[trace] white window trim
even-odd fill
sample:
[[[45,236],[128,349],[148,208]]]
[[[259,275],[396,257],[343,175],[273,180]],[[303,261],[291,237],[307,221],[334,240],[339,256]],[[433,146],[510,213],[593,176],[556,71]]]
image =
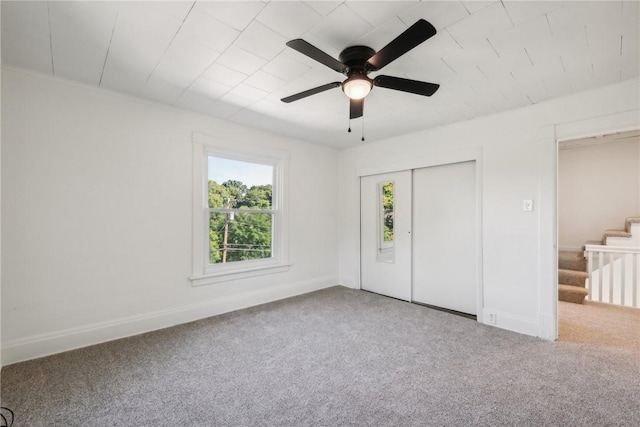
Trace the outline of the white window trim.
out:
[[[288,197],[288,167],[289,153],[273,150],[266,150],[260,146],[229,140],[224,140],[203,134],[193,132],[193,184],[192,275],[190,279],[193,286],[205,285],[288,271],[290,266],[289,259],[289,229],[287,195]],[[208,186],[204,184],[208,165],[208,155],[242,161],[274,165],[274,175],[272,209],[276,212],[274,216],[272,243],[272,257],[266,259],[242,261],[223,264],[210,265],[208,261],[209,252],[208,231],[209,224],[208,199]]]

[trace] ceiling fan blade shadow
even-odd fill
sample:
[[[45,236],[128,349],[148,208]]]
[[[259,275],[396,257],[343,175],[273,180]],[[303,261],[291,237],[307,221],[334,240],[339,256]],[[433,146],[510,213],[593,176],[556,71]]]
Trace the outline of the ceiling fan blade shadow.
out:
[[[352,99],[350,99],[350,114],[349,118],[352,119],[358,118],[362,116],[363,116],[363,110],[364,98],[358,100]]]
[[[288,42],[285,44],[289,47],[330,68],[338,72],[342,73],[346,71],[347,67],[341,62],[314,46],[302,39],[296,39]]]
[[[289,103],[321,92],[341,86],[341,82],[334,82],[327,84],[314,88],[292,95],[281,99],[282,102]]]
[[[427,20],[420,19],[370,58],[366,63],[367,68],[372,71],[379,70],[401,56],[436,34],[436,29]]]
[[[380,87],[412,93],[425,96],[431,96],[437,91],[440,86],[439,84],[413,80],[390,76],[380,75],[373,80],[373,85]]]

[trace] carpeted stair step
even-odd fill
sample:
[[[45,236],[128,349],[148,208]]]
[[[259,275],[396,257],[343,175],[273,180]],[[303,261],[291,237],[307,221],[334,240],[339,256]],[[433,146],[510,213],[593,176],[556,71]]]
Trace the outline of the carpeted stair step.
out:
[[[587,261],[584,256],[584,253],[580,251],[560,251],[558,261],[558,268],[568,270],[587,271]]]
[[[571,286],[584,288],[586,279],[590,276],[585,271],[581,271],[562,269],[558,269],[558,283]]]
[[[631,225],[634,223],[640,223],[640,217],[628,217],[630,218],[626,218],[625,223],[626,227],[625,228],[627,232],[630,232],[631,230]]]
[[[632,234],[626,230],[616,229],[610,229],[605,231],[603,237],[602,244],[605,245],[607,244],[607,238],[610,237],[623,237],[628,238],[632,236]]]
[[[568,302],[579,304],[583,304],[585,298],[588,294],[588,290],[582,287],[575,286],[562,284],[558,284],[558,300]]]

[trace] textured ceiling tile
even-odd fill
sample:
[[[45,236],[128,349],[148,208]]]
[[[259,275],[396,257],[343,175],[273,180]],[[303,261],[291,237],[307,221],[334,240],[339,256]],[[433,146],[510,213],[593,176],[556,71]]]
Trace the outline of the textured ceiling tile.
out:
[[[149,79],[141,90],[139,94],[143,97],[150,100],[165,104],[171,104],[181,95],[184,90],[184,87],[175,85],[171,82],[164,80],[156,74]]]
[[[354,41],[371,31],[373,27],[350,8],[343,4],[321,20],[311,31],[314,35],[340,50],[349,45]]]
[[[49,5],[54,71],[56,75],[74,80],[97,85],[99,83],[117,16],[117,7],[116,3],[96,2],[83,2],[76,4],[65,2],[51,2]],[[84,34],[89,28],[91,32],[92,37],[83,37],[79,34]]]
[[[622,27],[624,36],[627,37],[638,39],[640,38],[640,27],[637,22],[640,22],[640,1],[623,1],[622,6]]]
[[[259,70],[246,80],[245,83],[249,85],[267,92],[272,92],[279,89],[288,83],[286,81],[276,77],[262,70]]]
[[[623,57],[627,59],[628,62],[633,63],[640,63],[640,38],[627,37],[625,36],[621,41],[621,52]]]
[[[338,7],[342,4],[342,1],[331,1],[327,0],[327,1],[322,0],[320,1],[305,1],[304,3],[308,6],[315,10],[316,12],[322,16],[325,16],[329,14]]]
[[[553,45],[553,37],[549,27],[545,16],[540,16],[520,25],[515,27],[490,38],[489,41],[500,55],[505,54],[510,50],[524,48],[529,56],[534,65],[550,56],[558,56],[555,52],[549,50],[548,47]]]
[[[248,75],[232,69],[220,64],[216,62],[209,67],[202,75],[202,77],[219,82],[225,85],[233,87],[237,85],[246,79]]]
[[[547,13],[565,6],[572,2],[556,1],[505,1],[504,6],[508,14],[512,21],[516,26],[535,18],[543,16]]]
[[[356,41],[356,44],[362,44],[371,47],[377,52],[397,37],[409,27],[398,18],[394,17],[365,35]]]
[[[169,14],[160,12],[146,5],[136,2],[120,4],[118,16],[102,78],[101,86],[121,91],[131,92],[135,94],[142,90],[145,83],[159,62],[181,24],[181,20]]]
[[[244,30],[253,20],[263,8],[266,4],[256,1],[197,1],[194,9],[204,12],[220,21],[225,23],[238,30]]]
[[[217,61],[219,64],[248,75],[252,74],[263,66],[267,61],[259,57],[232,45],[232,46],[219,57]]]
[[[266,60],[271,60],[286,48],[286,38],[261,23],[254,21],[243,31],[234,44],[235,46],[253,54]]]
[[[232,92],[229,92],[222,97],[219,101],[226,104],[236,107],[246,108],[255,101],[238,95]],[[238,111],[237,110],[230,114],[230,115]]]
[[[191,9],[193,3],[190,1],[147,1],[149,0],[141,2],[122,2],[121,5],[137,7],[141,8],[147,12],[151,10],[160,14],[171,16],[181,21],[184,20]]]
[[[458,74],[462,73],[469,69],[473,69],[479,66],[484,67],[494,62],[499,58],[495,51],[492,49],[490,44],[485,40],[480,39],[472,45],[470,44],[462,49],[453,51],[449,54],[444,55],[442,58],[444,62],[454,70]]]
[[[621,81],[637,78],[640,74],[640,62],[636,61],[635,63],[630,63],[630,65],[625,66],[621,71]]]
[[[547,90],[550,93],[554,94],[555,97],[564,96],[570,94],[572,90],[569,81],[568,75],[565,72],[561,75],[554,75],[546,77],[541,80],[543,85]]]
[[[603,23],[622,25],[622,5],[620,1],[612,2],[592,1],[594,2],[585,1],[587,2],[570,2],[563,7],[546,13],[551,30],[554,35],[560,35],[569,32],[579,32],[584,31],[584,27],[590,25],[599,25]]]
[[[178,99],[173,104],[175,107],[182,108],[204,114],[209,114],[210,110],[209,110],[216,102],[217,98],[204,95],[199,92],[193,91],[190,89],[180,95]]]
[[[538,80],[556,75],[563,75],[564,69],[559,57],[554,60],[534,65],[526,65],[513,69],[512,72],[517,81],[521,82]]]
[[[31,70],[49,75],[53,74],[49,33],[49,17],[47,3],[41,2],[6,2],[1,3],[2,9],[2,20],[1,24],[2,34],[2,65]]]
[[[511,29],[513,26],[506,12],[501,3],[495,3],[481,10],[454,24],[447,27],[447,30],[456,41],[464,46],[468,42],[474,42],[480,39],[486,39],[499,33]]]
[[[219,55],[219,52],[210,49],[205,46],[191,43],[181,40],[176,40],[169,48],[155,70],[152,76],[159,76],[162,80],[170,82],[178,86],[185,87],[190,84],[208,68]]]
[[[499,0],[487,1],[477,1],[473,0],[475,1],[463,1],[461,2],[466,9],[470,14],[472,14],[492,4],[497,2]]]
[[[299,38],[313,27],[323,17],[309,6],[301,2],[287,3],[289,2],[270,2],[260,13],[257,17],[256,20],[289,39]]]
[[[241,97],[254,102],[264,98],[268,95],[268,92],[259,89],[249,85],[245,83],[242,83],[229,91],[229,94]]]
[[[295,79],[310,69],[311,68],[305,65],[289,56],[288,54],[282,53],[261,68],[272,75],[288,82]]]
[[[391,19],[395,18],[401,13],[411,7],[415,6],[419,2],[415,1],[383,1],[367,2],[356,0],[350,0],[346,2],[347,6],[354,11],[373,26],[378,26],[384,24]]]
[[[240,31],[215,19],[204,13],[194,10],[189,15],[180,29],[178,37],[191,40],[199,43],[211,49],[222,52],[239,36]]]
[[[223,84],[217,81],[208,79],[204,77],[200,77],[193,82],[188,89],[189,92],[198,94],[206,96],[212,99],[217,99],[221,97],[230,91],[234,87]]]
[[[460,2],[446,1],[435,1],[433,2],[421,2],[417,5],[406,10],[400,13],[399,16],[406,25],[411,25],[421,18],[429,21],[438,31],[469,16],[469,13]]]
[[[425,49],[420,50],[426,54],[440,57],[453,54],[461,51],[462,47],[457,43],[453,39],[446,30],[438,32],[435,36],[424,42]],[[413,52],[409,53],[413,55]]]

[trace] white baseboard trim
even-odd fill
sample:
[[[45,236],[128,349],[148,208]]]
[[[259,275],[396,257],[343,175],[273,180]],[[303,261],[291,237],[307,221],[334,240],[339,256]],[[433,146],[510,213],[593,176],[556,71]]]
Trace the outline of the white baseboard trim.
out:
[[[531,336],[538,336],[538,323],[536,319],[519,316],[512,314],[484,308],[482,313],[485,322],[483,323],[503,329]],[[497,322],[494,326],[486,322],[489,319],[489,313],[495,313]]]
[[[334,286],[337,284],[337,277],[328,276],[309,280],[240,294],[216,300],[209,301],[103,322],[12,340],[3,344],[1,357],[3,364],[7,365],[118,339],[140,334],[258,305]]]
[[[558,339],[558,335],[557,320],[556,316],[550,313],[539,313],[538,332],[537,336],[545,340],[554,341]]]
[[[342,286],[354,289],[359,289],[359,288],[355,279],[347,278],[343,277],[339,277],[338,280],[338,284]]]

